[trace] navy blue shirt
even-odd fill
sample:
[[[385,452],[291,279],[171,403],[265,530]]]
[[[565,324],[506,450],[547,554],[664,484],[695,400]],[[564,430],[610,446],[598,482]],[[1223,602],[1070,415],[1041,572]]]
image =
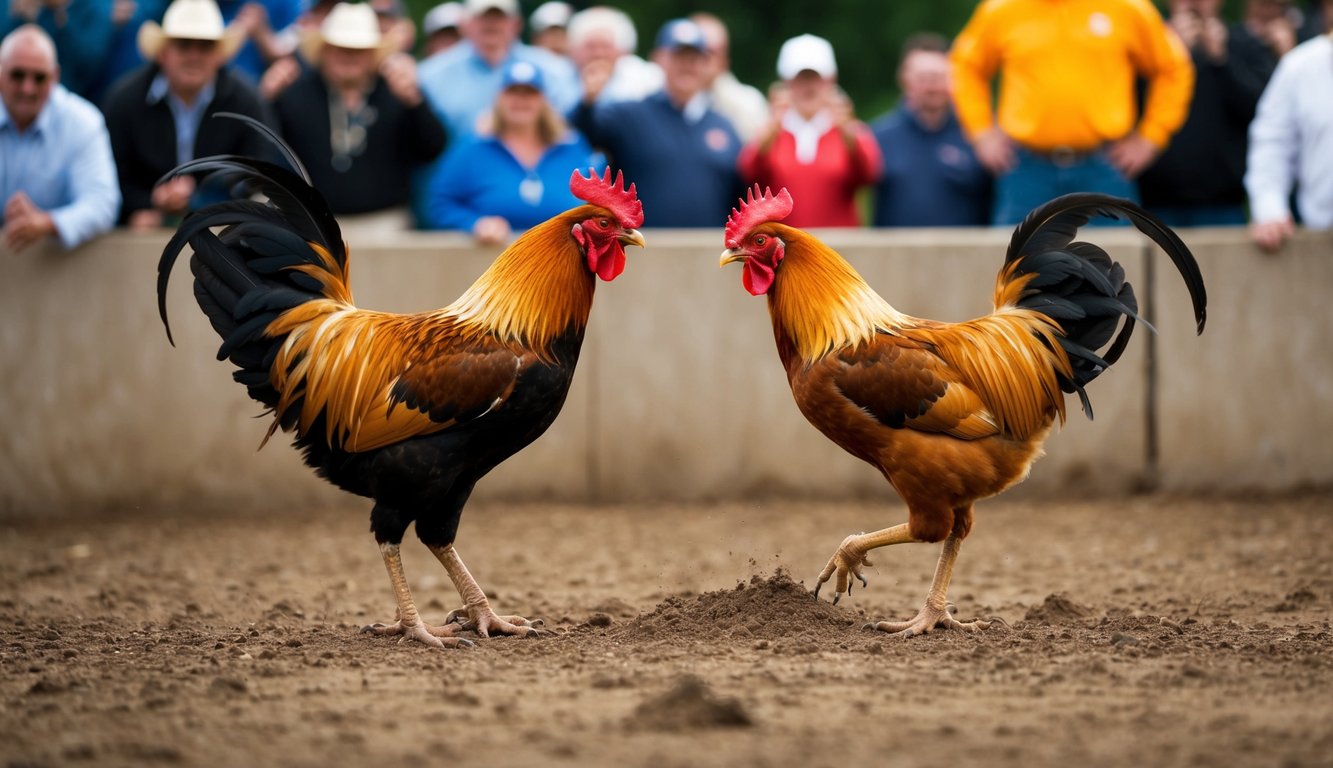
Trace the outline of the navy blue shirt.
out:
[[[919,227],[984,226],[990,224],[991,202],[991,177],[977,159],[956,118],[952,113],[939,129],[932,131],[923,126],[907,108],[901,107],[878,119],[871,127],[884,157],[884,174],[876,189],[874,225],[878,227]]]
[[[736,166],[741,143],[731,123],[710,108],[694,123],[672,105],[664,91],[637,101],[624,101],[590,106],[580,103],[571,116],[571,121],[595,147],[603,148],[611,157],[612,168],[623,170],[627,182],[636,184],[648,227],[721,227],[742,192]]]

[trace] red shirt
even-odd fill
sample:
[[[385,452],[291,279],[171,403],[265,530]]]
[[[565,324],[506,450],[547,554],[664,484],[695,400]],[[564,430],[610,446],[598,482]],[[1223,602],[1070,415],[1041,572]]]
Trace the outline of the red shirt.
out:
[[[738,169],[745,184],[750,187],[756,182],[775,191],[785,186],[794,198],[793,212],[782,223],[799,228],[822,227],[857,227],[861,225],[854,196],[860,187],[876,182],[882,172],[882,156],[872,132],[862,123],[855,126],[855,147],[850,149],[839,129],[832,128],[820,136],[813,162],[805,165],[797,160],[795,135],[786,130],[780,130],[766,153],[761,153],[759,142],[745,146],[738,157]]]

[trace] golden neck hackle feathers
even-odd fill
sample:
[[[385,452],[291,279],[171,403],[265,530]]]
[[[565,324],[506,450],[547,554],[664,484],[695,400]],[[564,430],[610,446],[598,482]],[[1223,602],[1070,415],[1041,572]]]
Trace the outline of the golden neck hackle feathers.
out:
[[[543,357],[552,341],[573,327],[581,330],[587,325],[596,282],[569,233],[576,223],[595,214],[598,208],[582,206],[535,227],[518,238],[464,294],[436,314],[453,316],[461,328],[494,335],[504,342],[524,345]]]
[[[787,335],[803,362],[809,363],[833,350],[861,344],[872,339],[878,331],[893,332],[911,318],[900,313],[874,291],[841,256],[813,237],[799,230],[779,224],[770,224],[774,234],[785,243],[785,256],[779,267],[779,274],[769,294],[769,306],[776,333]]]

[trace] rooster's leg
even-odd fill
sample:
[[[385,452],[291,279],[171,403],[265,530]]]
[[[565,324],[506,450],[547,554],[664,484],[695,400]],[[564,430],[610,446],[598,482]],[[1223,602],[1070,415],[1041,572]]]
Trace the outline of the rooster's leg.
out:
[[[471,646],[472,642],[465,639],[452,637],[455,627],[435,627],[425,624],[421,619],[411,596],[401,561],[399,544],[381,543],[380,548],[397,602],[396,621],[391,625],[377,624],[365,627],[362,631],[382,635],[402,635],[404,640],[411,639],[433,647],[443,648],[448,647]]]
[[[928,633],[937,627],[975,632],[987,629],[991,622],[978,620],[967,622],[959,622],[950,615],[946,595],[961,544],[961,538],[956,532],[950,534],[946,539],[925,604],[914,618],[901,622],[884,621],[866,625],[866,627],[903,636],[911,636]]]
[[[819,576],[813,595],[818,598],[821,587],[836,574],[833,602],[837,603],[844,592],[850,594],[852,585],[850,577],[854,576],[865,587],[868,583],[862,573],[862,568],[872,565],[866,557],[870,550],[889,545],[919,541],[910,534],[908,523],[869,533],[848,536],[828,562]]]
[[[499,616],[494,613],[484,593],[470,573],[452,544],[441,547],[433,546],[429,547],[445,568],[464,602],[464,608],[450,613],[446,619],[446,624],[457,622],[467,629],[472,629],[485,638],[493,634],[536,636],[542,620],[531,621],[520,616]]]

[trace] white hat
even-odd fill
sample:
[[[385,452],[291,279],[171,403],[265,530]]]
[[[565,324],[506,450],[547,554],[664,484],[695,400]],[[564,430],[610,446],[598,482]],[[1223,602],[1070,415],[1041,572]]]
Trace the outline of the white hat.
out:
[[[466,13],[461,3],[457,2],[446,2],[435,6],[426,14],[423,20],[423,33],[428,36],[446,28],[458,28],[465,17]]]
[[[532,33],[538,33],[550,28],[566,28],[573,13],[572,7],[567,3],[555,0],[541,4],[531,15],[529,19],[529,26]]]
[[[140,51],[146,60],[155,60],[162,47],[168,39],[218,41],[223,60],[229,60],[245,41],[245,35],[240,29],[227,29],[217,4],[214,0],[176,0],[166,9],[161,26],[152,20],[144,22],[140,28],[137,40]]]
[[[517,0],[465,0],[465,9],[469,15],[480,15],[492,9],[499,10],[508,16],[518,16],[520,12]]]
[[[374,10],[368,3],[357,3],[339,2],[330,10],[317,32],[306,31],[301,42],[301,52],[308,62],[317,63],[324,45],[356,50],[374,50],[380,58],[393,51],[394,43],[391,39],[385,38],[380,33],[379,22]]]
[[[777,63],[777,71],[782,80],[792,80],[802,71],[811,70],[828,79],[837,75],[837,68],[831,44],[824,38],[808,34],[804,34],[787,40],[781,47]]]

